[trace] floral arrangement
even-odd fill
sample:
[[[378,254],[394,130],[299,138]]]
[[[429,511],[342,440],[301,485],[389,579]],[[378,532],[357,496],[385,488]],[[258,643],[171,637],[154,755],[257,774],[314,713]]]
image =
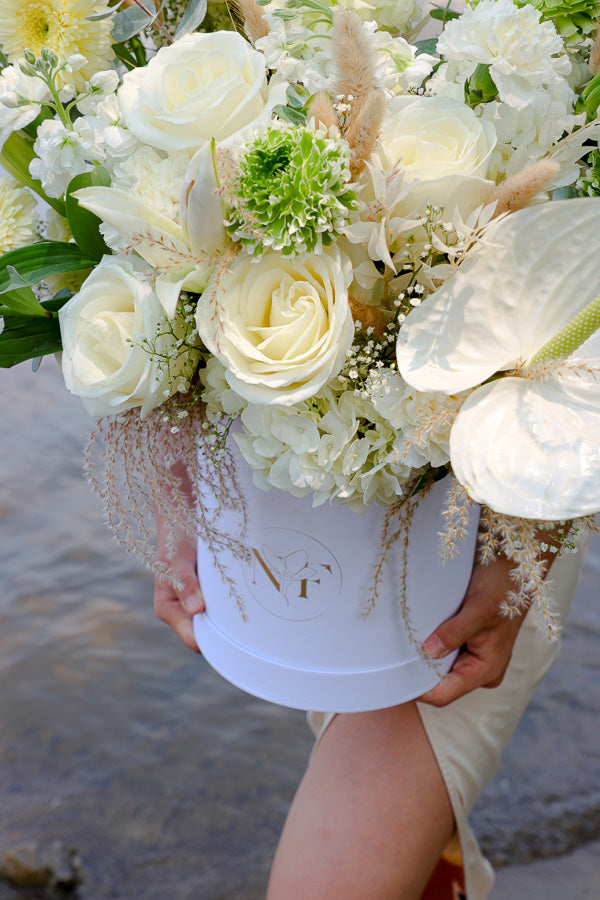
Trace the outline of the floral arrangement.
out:
[[[558,627],[544,591],[538,529],[558,552],[574,544],[579,526],[600,509],[600,119],[600,3],[568,0],[472,0],[463,12],[436,7],[427,12],[414,0],[284,0],[281,6],[239,0],[232,6],[138,0],[0,0],[0,160],[8,175],[0,180],[0,310],[0,366],[60,352],[65,383],[96,419],[107,473],[102,484],[92,466],[91,478],[107,500],[114,530],[138,551],[146,534],[140,507],[156,505],[175,522],[204,530],[218,555],[222,540],[203,486],[242,508],[228,447],[237,446],[259,487],[363,509],[372,502],[388,506],[391,518],[415,492],[450,472],[454,478],[443,552],[453,554],[468,503],[483,503],[481,541],[484,559],[502,551],[516,562],[515,591],[506,610],[537,602],[550,636]],[[183,457],[197,475],[197,509],[190,513],[170,464]],[[133,527],[125,521],[128,499],[137,493]],[[440,35],[420,37],[433,23]]]

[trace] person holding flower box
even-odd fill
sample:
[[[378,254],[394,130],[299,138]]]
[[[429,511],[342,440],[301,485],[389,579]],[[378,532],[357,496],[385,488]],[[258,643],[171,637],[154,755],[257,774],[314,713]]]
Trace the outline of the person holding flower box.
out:
[[[334,7],[323,0],[291,0],[278,9],[238,0],[232,31],[204,31],[201,2],[163,14],[153,3],[1,3],[0,139],[4,169],[49,207],[42,240],[33,240],[24,203],[0,257],[1,366],[60,352],[65,383],[98,422],[87,455],[88,472],[118,539],[155,570],[155,612],[229,679],[267,700],[332,712],[311,714],[317,745],[289,815],[273,865],[268,899],[418,897],[452,835],[461,840],[467,900],[485,900],[493,880],[466,817],[545,670],[554,659],[594,515],[599,509],[600,326],[599,48],[591,13],[511,0],[480,0],[462,12],[432,11],[444,27],[439,39],[417,40],[425,18],[414,3]]]

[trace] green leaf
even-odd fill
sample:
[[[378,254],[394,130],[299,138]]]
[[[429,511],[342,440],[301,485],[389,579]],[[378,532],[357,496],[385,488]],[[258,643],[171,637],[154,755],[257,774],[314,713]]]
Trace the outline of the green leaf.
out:
[[[273,108],[273,112],[281,119],[295,125],[303,125],[306,121],[306,114],[303,110],[298,110],[282,105],[277,105]]]
[[[184,14],[176,30],[174,37],[178,39],[185,35],[193,32],[198,28],[205,18],[207,10],[207,0],[190,0],[187,6]]]
[[[159,13],[152,0],[139,0],[139,2],[144,8],[143,9],[139,6],[132,6],[120,11],[115,15],[112,36],[116,43],[123,43],[133,37],[153,23],[157,18]]]
[[[0,336],[0,367],[8,368],[30,359],[35,359],[51,353],[59,352],[62,348],[59,323],[57,318],[42,318],[16,314],[4,315],[4,328]]]
[[[111,182],[110,175],[106,169],[99,165],[91,172],[81,174],[73,178],[68,185],[65,198],[67,217],[72,234],[81,251],[88,257],[98,261],[105,255],[112,252],[105,243],[100,231],[101,219],[89,211],[80,206],[77,200],[72,196],[74,192],[82,188],[93,186],[110,186]]]
[[[421,40],[414,42],[417,49],[417,56],[426,53],[432,55],[436,53],[437,42],[437,38],[430,38]]]
[[[14,267],[19,277],[29,285],[36,284],[48,276],[91,268],[96,265],[97,260],[85,256],[76,244],[50,241],[43,241],[9,252],[0,257],[0,294],[12,290],[15,274],[10,272]]]
[[[49,313],[41,306],[30,287],[26,287],[23,289],[10,290],[2,293],[0,300],[0,312],[9,310],[16,313],[37,317],[48,317]]]
[[[307,101],[308,93],[304,87],[300,85],[289,85],[287,89],[286,96],[289,105],[295,109],[302,109],[305,105]]]
[[[112,49],[116,57],[120,61],[131,70],[138,67],[138,63],[135,57],[126,45],[121,43],[112,43]]]
[[[59,198],[50,198],[45,192],[37,179],[33,179],[29,173],[29,164],[35,156],[33,149],[33,142],[23,135],[17,132],[13,132],[6,141],[0,155],[0,163],[4,169],[18,181],[32,190],[61,215],[65,216],[65,205]]]
[[[442,8],[437,7],[429,12],[429,16],[434,19],[443,21],[444,22],[449,21],[453,19],[459,18],[461,14],[446,7]]]

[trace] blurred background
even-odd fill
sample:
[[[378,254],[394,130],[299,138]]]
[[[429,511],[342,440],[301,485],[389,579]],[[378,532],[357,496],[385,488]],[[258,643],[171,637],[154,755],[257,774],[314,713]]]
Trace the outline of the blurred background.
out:
[[[71,895],[88,900],[253,900],[263,897],[268,869],[285,814],[310,752],[311,738],[303,714],[257,700],[228,685],[152,616],[152,578],[117,547],[102,523],[101,509],[84,480],[81,455],[92,423],[77,400],[67,394],[55,360],[47,358],[35,375],[28,364],[2,374],[0,445],[0,678],[0,865],[0,900]],[[519,864],[572,852],[600,853],[600,541],[596,537],[589,554],[571,618],[565,628],[563,653],[522,721],[499,770],[472,814],[484,850],[501,869],[494,899],[534,896],[519,889]],[[539,895],[547,900],[599,896],[553,886],[550,879]],[[8,877],[30,886],[18,890]]]

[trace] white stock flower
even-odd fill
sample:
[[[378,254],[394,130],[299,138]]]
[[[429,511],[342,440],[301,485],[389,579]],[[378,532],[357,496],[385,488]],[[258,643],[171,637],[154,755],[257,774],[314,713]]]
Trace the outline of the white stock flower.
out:
[[[0,177],[0,255],[28,244],[35,240],[36,227],[35,214],[36,202],[32,194],[12,179],[7,177]]]
[[[77,100],[77,108],[82,115],[91,115],[95,114],[98,104],[116,91],[119,85],[119,75],[114,69],[94,73],[86,85],[83,93]]]
[[[210,280],[197,308],[196,319],[198,331],[207,348],[227,366],[227,381],[241,396],[254,403],[288,405],[312,396],[340,371],[353,338],[354,328],[347,292],[352,276],[350,260],[332,246],[318,256],[304,254],[291,258],[267,251],[257,263],[247,256],[239,258],[224,271],[217,271]]]
[[[41,79],[23,74],[18,66],[10,65],[5,68],[0,75],[0,152],[10,134],[25,127],[37,118],[41,110],[41,104],[51,98],[50,91]]]
[[[138,140],[129,130],[123,121],[116,94],[109,94],[105,99],[96,104],[93,114],[80,116],[73,126],[89,146],[92,158],[102,160],[110,171],[122,160],[127,160],[140,146]]]
[[[108,0],[26,0],[0,0],[0,45],[11,63],[23,57],[23,50],[28,49],[39,56],[42,47],[53,50],[62,62],[80,56],[85,58],[85,64],[75,73],[64,71],[59,74],[60,85],[72,83],[82,90],[86,80],[95,72],[108,67],[113,59],[110,19],[92,20],[90,16],[110,10]]]
[[[94,158],[92,154],[93,148],[88,138],[84,135],[80,135],[77,130],[68,130],[59,120],[47,119],[42,122],[38,129],[34,149],[36,156],[30,163],[29,170],[33,178],[39,179],[45,192],[51,197],[57,198],[63,195],[70,181],[74,176],[91,170],[90,160]]]
[[[144,340],[156,341],[156,349],[167,354],[175,339],[170,333],[157,338],[157,330],[164,317],[164,312],[154,290],[151,269],[140,260],[105,256],[82,285],[81,290],[61,308],[59,317],[63,347],[62,362],[64,380],[69,391],[80,398],[89,414],[96,417],[116,414],[125,410],[140,407],[142,416],[164,401],[165,396],[177,390],[177,372],[170,372],[141,345]]]
[[[420,391],[472,391],[458,413],[449,438],[452,469],[474,499],[508,515],[545,520],[562,520],[600,511],[600,331],[592,333],[599,320],[598,280],[600,273],[600,199],[577,199],[531,206],[492,223],[480,244],[470,253],[454,275],[410,314],[399,333],[397,354],[401,376]],[[552,341],[552,356],[545,356]]]
[[[165,150],[195,149],[212,138],[222,141],[269,112],[275,103],[285,102],[285,86],[267,85],[265,59],[239,35],[231,31],[187,35],[169,46],[160,49],[147,65],[126,73],[118,93],[119,101],[126,124],[139,140],[151,146]]]
[[[458,18],[448,22],[438,40],[436,50],[445,60],[463,63],[463,72],[467,77],[480,64],[489,65],[489,72],[498,90],[501,101],[520,109],[525,108],[532,100],[538,87],[560,82],[569,74],[571,66],[562,41],[552,23],[548,21],[540,22],[540,13],[530,3],[519,7],[509,0],[482,0],[473,8],[469,8]]]

